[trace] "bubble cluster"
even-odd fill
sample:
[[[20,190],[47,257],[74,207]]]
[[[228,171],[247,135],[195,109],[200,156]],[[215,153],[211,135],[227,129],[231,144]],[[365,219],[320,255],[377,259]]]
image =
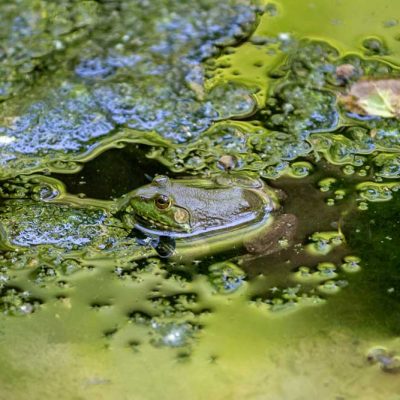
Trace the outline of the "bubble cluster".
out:
[[[174,295],[160,295],[150,296],[148,300],[150,304],[150,312],[146,313],[139,311],[133,311],[129,313],[129,320],[133,323],[139,326],[145,327],[149,336],[149,342],[156,347],[163,346],[175,348],[189,346],[196,337],[200,331],[201,325],[200,321],[203,315],[209,311],[202,309],[198,301],[196,293],[178,293]]]
[[[16,99],[16,106],[10,102],[6,105],[12,109],[18,108],[24,110],[7,123],[0,126],[0,138],[7,143],[1,147],[3,156],[0,162],[0,177],[6,177],[23,172],[30,172],[47,168],[51,162],[59,160],[62,153],[62,159],[66,161],[88,151],[92,145],[93,140],[103,137],[112,132],[113,126],[99,108],[91,94],[82,86],[63,83],[60,87],[52,88],[41,98],[26,106],[26,99],[23,99],[22,104],[18,104],[22,100]],[[7,108],[3,112],[3,121],[7,121]]]
[[[6,285],[2,284],[0,291],[0,312],[6,315],[10,315],[21,316],[33,313],[35,311],[40,307],[42,301],[33,297],[29,291],[24,291],[16,287],[10,287]]]
[[[43,170],[76,170],[76,162],[82,161],[93,152],[114,146],[117,141],[133,141],[149,144],[149,139],[142,132],[153,133],[160,143],[162,137],[175,144],[192,140],[218,120],[249,116],[257,106],[250,87],[225,84],[206,89],[203,61],[220,52],[221,48],[249,35],[255,25],[258,9],[249,2],[231,1],[216,5],[208,0],[203,0],[190,6],[181,2],[169,2],[156,6],[149,2],[128,2],[121,5],[88,1],[78,7],[73,1],[63,0],[58,6],[50,2],[26,2],[25,13],[18,15],[16,7],[2,7],[11,24],[3,26],[5,42],[3,48],[8,50],[4,63],[5,78],[0,96],[7,100],[1,107],[0,145],[3,151],[0,163],[0,179]],[[43,74],[34,73],[40,69]]]
[[[9,179],[0,185],[0,197],[3,199],[31,199],[37,201],[49,201],[57,199],[65,189],[63,184],[56,179],[44,176],[36,175],[38,176],[33,175],[27,176],[22,175],[13,179]]]
[[[363,58],[354,54],[341,57],[338,51],[330,45],[321,41],[302,40],[298,42],[294,41],[284,50],[287,55],[286,62],[271,72],[268,83],[270,88],[267,97],[251,120],[231,121],[216,124],[199,135],[192,144],[152,150],[149,155],[166,165],[173,171],[194,173],[216,171],[220,168],[219,160],[227,154],[235,158],[234,169],[254,171],[266,179],[276,179],[284,175],[301,178],[310,175],[313,169],[309,159],[318,163],[321,157],[331,164],[342,166],[343,173],[349,176],[356,174],[361,177],[373,174],[377,177],[396,177],[398,169],[396,158],[399,137],[396,118],[370,118],[345,110],[338,99],[354,84],[363,79],[383,79],[390,75],[395,80],[399,75],[398,70],[383,61]],[[227,56],[222,56],[213,68],[230,69],[223,63]],[[257,46],[270,46],[278,40],[260,40]],[[259,91],[266,90],[261,85]]]
[[[394,192],[397,192],[400,188],[400,183],[396,182],[381,183],[371,182],[364,182],[357,185],[357,189],[359,193],[360,199],[371,202],[382,202],[391,200]]]
[[[94,1],[78,2],[64,1],[60,2],[23,0],[16,3],[4,3],[0,5],[0,12],[3,18],[0,45],[1,49],[0,56],[1,73],[0,100],[6,100],[18,94],[23,93],[37,80],[41,77],[40,71],[51,74],[59,68],[65,68],[67,60],[66,54],[68,50],[73,49],[88,39],[90,30],[94,28],[98,22],[100,8],[98,3]]]
[[[6,233],[6,241],[17,248],[21,247],[44,246],[53,246],[69,250],[78,249],[88,245],[94,243],[104,231],[104,225],[107,215],[104,211],[98,210],[89,210],[45,203],[38,203],[27,200],[9,200],[1,207],[0,222],[2,227],[2,231]],[[110,233],[110,238],[105,240],[112,240],[112,236]]]
[[[196,332],[196,328],[194,325],[187,323],[176,323],[172,322],[168,323],[160,323],[153,320],[150,325],[152,338],[151,341],[156,346],[179,347],[187,345],[192,338]]]
[[[318,282],[335,279],[338,275],[336,271],[336,265],[330,262],[324,262],[319,264],[318,264],[314,271],[310,268],[305,266],[299,267],[298,271],[295,274],[296,280],[303,282]]]
[[[328,297],[336,294],[348,286],[349,282],[343,274],[359,272],[361,260],[358,256],[349,255],[344,257],[343,262],[339,265],[332,262],[321,262],[314,266],[310,266],[302,265],[296,268],[290,275],[290,281],[294,285],[273,287],[269,288],[268,292],[253,297],[252,304],[266,309],[273,312],[293,310],[301,306],[312,306],[324,304]]]
[[[326,302],[314,289],[308,290],[299,285],[282,288],[274,287],[270,289],[270,293],[267,294],[260,297],[258,296],[252,300],[252,304],[259,308],[264,309],[273,313],[291,311],[303,306],[314,306],[323,304]]]

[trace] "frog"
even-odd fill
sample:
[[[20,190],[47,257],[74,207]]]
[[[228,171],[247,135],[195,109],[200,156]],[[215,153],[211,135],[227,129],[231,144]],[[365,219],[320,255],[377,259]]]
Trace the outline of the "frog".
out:
[[[193,177],[172,179],[163,175],[155,176],[151,183],[138,188],[114,200],[104,201],[77,197],[67,193],[61,182],[49,177],[35,177],[33,192],[37,193],[37,185],[47,187],[46,194],[52,185],[58,194],[44,201],[29,199],[14,199],[5,201],[0,212],[0,241],[4,250],[28,250],[40,247],[60,247],[64,255],[88,258],[120,257],[120,253],[129,254],[128,260],[142,259],[153,255],[183,261],[211,255],[225,251],[244,252],[255,255],[271,254],[282,249],[281,243],[291,239],[296,229],[296,219],[292,214],[283,214],[281,203],[283,196],[280,191],[269,186],[259,179],[243,175],[223,174],[211,177]],[[29,218],[18,221],[21,208]],[[68,226],[74,231],[69,232]]]
[[[121,201],[118,209],[123,210],[123,220],[127,229],[133,229],[153,241],[160,256],[171,257],[180,261],[196,258],[225,251],[244,251],[254,256],[271,254],[281,250],[293,239],[297,224],[297,218],[292,214],[282,213],[281,199],[285,197],[282,192],[267,185],[261,179],[240,175],[221,174],[215,177],[197,178],[171,179],[164,175],[156,176],[151,183],[135,190]]]

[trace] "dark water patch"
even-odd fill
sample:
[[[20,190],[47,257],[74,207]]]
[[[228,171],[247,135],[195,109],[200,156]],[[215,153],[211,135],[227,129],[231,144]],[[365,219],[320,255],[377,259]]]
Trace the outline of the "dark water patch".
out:
[[[77,194],[83,193],[87,197],[102,199],[107,199],[117,198],[141,186],[149,183],[155,175],[170,175],[169,170],[164,166],[156,161],[146,157],[147,147],[136,145],[127,145],[120,149],[112,149],[105,152],[96,158],[84,164],[82,170],[77,174],[53,174],[54,177],[62,181],[66,186],[68,193]]]
[[[368,210],[357,215],[350,223],[351,227],[347,237],[349,245],[358,250],[363,259],[363,276],[359,279],[354,289],[360,297],[358,303],[363,303],[367,311],[368,324],[378,326],[387,333],[396,336],[400,335],[400,322],[398,318],[400,310],[400,256],[398,251],[400,244],[400,238],[398,234],[400,225],[400,220],[398,211],[400,206],[400,199],[397,194],[391,202],[370,204]],[[365,303],[360,300],[364,299]]]

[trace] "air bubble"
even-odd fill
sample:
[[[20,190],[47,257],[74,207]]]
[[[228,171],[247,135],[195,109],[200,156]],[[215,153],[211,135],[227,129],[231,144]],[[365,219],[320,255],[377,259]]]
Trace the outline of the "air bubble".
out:
[[[327,198],[329,199],[326,199],[326,204],[329,206],[334,206],[335,204],[335,199],[331,198]]]
[[[393,191],[397,191],[400,187],[400,184],[396,183],[386,183],[388,184],[381,183],[365,182],[358,185],[357,186],[361,199],[372,202],[382,202],[391,200],[393,196]]]
[[[308,176],[313,170],[313,165],[307,162],[295,162],[290,165],[290,171],[289,175],[295,178],[303,178]]]
[[[355,172],[355,168],[351,165],[346,165],[346,166],[342,168],[343,173],[346,175],[353,175]]]
[[[306,282],[312,280],[313,280],[313,275],[310,268],[306,266],[303,266],[299,267],[297,272],[294,273],[295,279],[299,281]]]
[[[358,209],[362,211],[367,211],[368,209],[368,203],[366,202],[360,202],[358,205]]]
[[[371,38],[366,38],[362,43],[363,47],[367,50],[366,53],[368,55],[380,55],[380,56],[389,54],[389,52],[385,44],[380,38],[374,37],[369,37]]]
[[[267,3],[264,9],[265,13],[269,15],[270,17],[274,17],[278,15],[278,9],[276,4],[272,3]]]
[[[361,268],[360,264],[361,260],[359,257],[353,256],[345,256],[344,261],[341,266],[344,272],[349,273],[353,273],[358,272],[362,269]]]
[[[345,190],[337,190],[333,193],[335,194],[335,198],[336,200],[340,200],[344,199],[346,193]]]
[[[321,192],[327,192],[331,190],[333,185],[336,184],[337,180],[334,178],[326,178],[318,182],[318,186],[319,186]]]
[[[53,200],[58,197],[60,193],[58,189],[49,185],[41,185],[39,186],[34,188],[33,191],[34,193],[32,197],[34,200],[47,201]]]
[[[181,347],[187,345],[194,335],[197,329],[193,325],[189,323],[176,323],[172,322],[168,323],[161,323],[153,320],[150,325],[154,335],[154,337],[151,341],[153,345],[158,346],[163,346],[175,348],[176,347]]]
[[[358,176],[363,177],[367,176],[368,172],[364,169],[360,169],[357,173]]]
[[[340,291],[340,287],[335,281],[331,280],[325,282],[318,287],[319,291],[324,294],[328,294],[329,295],[338,293]]]
[[[399,25],[399,20],[394,18],[386,20],[383,22],[383,26],[386,28],[391,28],[396,26]]]
[[[332,279],[336,277],[337,277],[336,268],[335,264],[328,262],[324,262],[319,264],[318,263],[316,275],[321,279]]]
[[[311,254],[318,255],[325,255],[331,252],[335,248],[343,244],[345,240],[344,235],[340,232],[318,232],[313,234],[310,238],[311,243],[307,244],[306,248]]]

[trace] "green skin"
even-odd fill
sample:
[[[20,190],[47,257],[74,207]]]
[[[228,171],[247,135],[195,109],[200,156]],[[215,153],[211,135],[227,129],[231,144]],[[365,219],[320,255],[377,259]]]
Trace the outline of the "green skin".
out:
[[[173,180],[163,176],[156,177],[151,184],[142,187],[130,193],[121,201],[120,208],[125,211],[124,222],[128,228],[135,228],[151,237],[169,237],[177,240],[174,255],[181,259],[207,255],[222,251],[243,248],[252,253],[267,254],[281,250],[277,242],[281,239],[291,239],[296,223],[294,216],[286,214],[277,215],[280,208],[278,193],[259,180],[228,175],[222,175],[214,179],[187,179]]]

